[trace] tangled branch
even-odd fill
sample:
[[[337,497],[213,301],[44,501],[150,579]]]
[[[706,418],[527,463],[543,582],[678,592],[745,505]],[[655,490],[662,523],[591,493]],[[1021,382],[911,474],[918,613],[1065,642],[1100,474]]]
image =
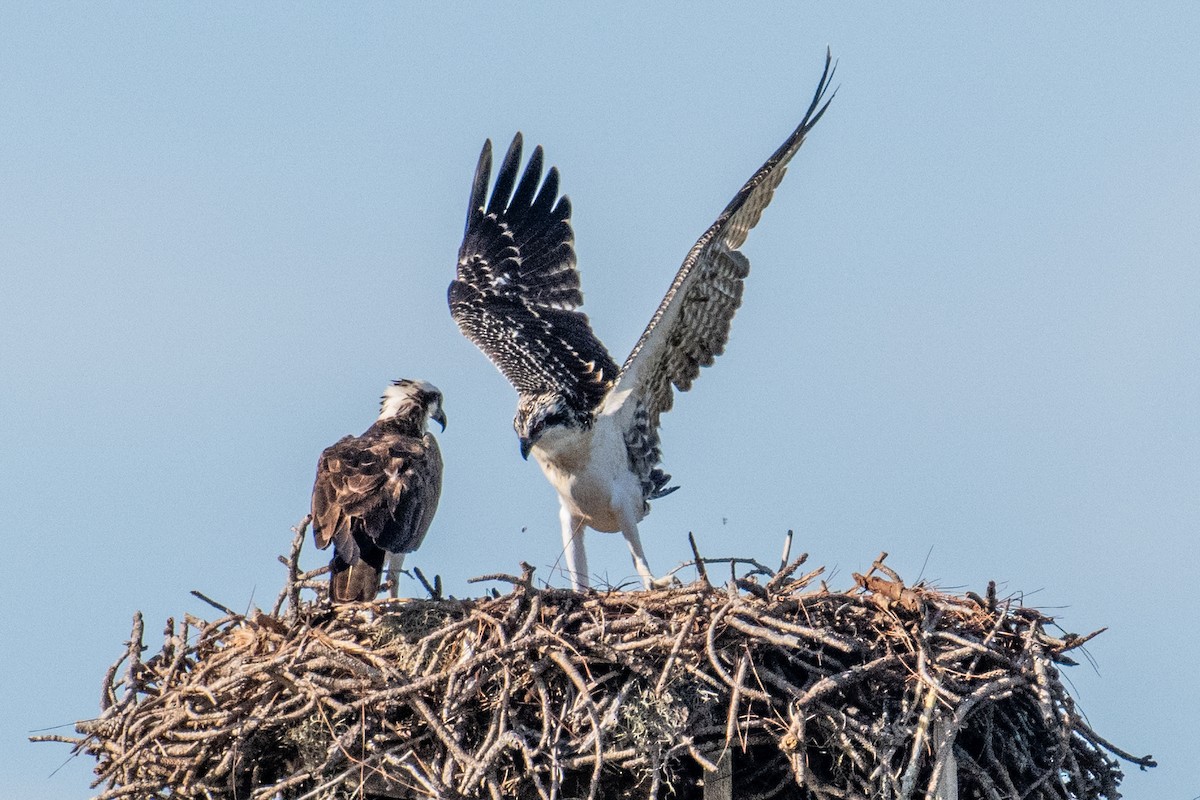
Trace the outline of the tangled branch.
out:
[[[272,612],[167,622],[160,651],[147,660],[140,614],[125,653],[105,676],[101,717],[77,724],[78,737],[39,737],[68,743],[96,760],[98,800],[123,797],[243,798],[563,798],[700,797],[704,778],[730,761],[737,798],[899,798],[936,797],[1117,798],[1121,773],[1114,755],[1147,768],[1155,762],[1119,751],[1089,728],[1063,686],[1058,670],[1088,637],[1050,635],[1051,618],[988,595],[960,597],[905,583],[880,560],[845,593],[827,590],[817,569],[798,576],[803,556],[773,573],[755,562],[752,574],[715,587],[705,579],[683,587],[643,592],[578,592],[534,587],[530,566],[519,576],[489,576],[512,586],[508,594],[472,599],[434,598],[330,607],[319,592],[318,574],[297,568],[306,529],[300,524],[288,559],[288,579]]]

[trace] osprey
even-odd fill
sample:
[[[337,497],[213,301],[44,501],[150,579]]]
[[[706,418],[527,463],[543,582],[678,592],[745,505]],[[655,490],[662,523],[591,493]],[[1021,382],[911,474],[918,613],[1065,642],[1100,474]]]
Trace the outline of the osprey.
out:
[[[427,420],[433,419],[446,429],[441,393],[434,385],[418,380],[397,380],[384,391],[378,420],[359,437],[346,436],[322,452],[318,465],[311,506],[315,542],[321,550],[334,543],[334,554],[331,563],[330,598],[338,603],[373,600],[380,587],[385,556],[388,562],[392,598],[397,596],[398,573],[406,555],[421,545],[436,511],[441,488],[442,462],[437,442],[427,430]]]
[[[451,314],[463,333],[495,364],[519,393],[514,425],[524,459],[532,454],[558,493],[567,572],[576,590],[589,586],[583,529],[622,533],[645,588],[656,585],[643,553],[637,526],[650,509],[649,502],[674,490],[660,465],[659,420],[673,404],[672,387],[687,392],[703,367],[723,351],[749,268],[749,260],[738,250],[770,201],[789,163],[833,98],[825,99],[833,72],[828,50],[823,74],[802,121],[768,160],[757,170],[687,254],[663,300],[623,365],[619,367],[592,331],[587,316],[576,309],[583,303],[567,196],[558,197],[559,173],[552,166],[542,182],[543,150],[535,148],[518,182],[523,137],[518,132],[507,152],[488,198],[492,159],[490,139],[483,146],[472,185],[464,238],[448,298]]]

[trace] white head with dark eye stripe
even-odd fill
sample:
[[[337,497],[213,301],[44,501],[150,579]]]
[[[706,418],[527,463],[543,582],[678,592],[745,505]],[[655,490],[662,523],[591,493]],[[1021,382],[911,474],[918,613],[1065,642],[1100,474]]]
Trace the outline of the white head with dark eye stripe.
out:
[[[544,448],[560,434],[582,431],[590,427],[592,416],[589,412],[581,416],[562,395],[549,393],[541,395],[527,395],[520,398],[513,424],[519,439],[522,457],[527,458],[531,448],[540,442]]]
[[[444,431],[446,424],[446,417],[442,407],[442,395],[439,389],[427,381],[419,380],[400,379],[393,382],[391,386],[387,387],[381,399],[381,409],[378,420],[382,421],[398,418],[415,418],[423,432],[427,427],[427,422],[430,418],[438,423]]]

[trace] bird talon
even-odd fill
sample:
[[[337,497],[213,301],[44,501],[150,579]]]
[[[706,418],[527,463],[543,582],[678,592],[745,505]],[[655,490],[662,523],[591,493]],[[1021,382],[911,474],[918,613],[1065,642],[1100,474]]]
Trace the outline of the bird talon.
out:
[[[652,578],[646,588],[649,589],[665,589],[676,588],[682,585],[681,581],[673,574],[656,578]]]

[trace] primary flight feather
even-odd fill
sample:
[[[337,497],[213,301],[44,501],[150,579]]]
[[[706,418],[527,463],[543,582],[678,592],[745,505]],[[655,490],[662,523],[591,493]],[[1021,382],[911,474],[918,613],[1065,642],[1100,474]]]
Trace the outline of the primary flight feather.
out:
[[[532,454],[558,493],[567,571],[575,589],[587,588],[588,574],[583,535],[585,527],[624,535],[639,575],[647,589],[655,583],[643,553],[637,526],[649,510],[649,501],[674,491],[660,466],[659,417],[673,406],[673,389],[688,391],[700,370],[723,352],[750,265],[740,249],[784,176],[787,165],[828,106],[834,66],[827,51],[824,72],[802,120],[785,141],[751,177],[688,253],[661,303],[623,365],[619,368],[579,308],[583,301],[570,221],[570,201],[559,193],[559,173],[552,166],[542,180],[544,152],[536,146],[518,180],[523,144],[518,132],[500,165],[489,199],[487,190],[492,170],[491,141],[486,142],[476,168],[456,275],[447,292],[451,313],[461,330],[500,370],[520,394],[514,423],[523,457]]]

